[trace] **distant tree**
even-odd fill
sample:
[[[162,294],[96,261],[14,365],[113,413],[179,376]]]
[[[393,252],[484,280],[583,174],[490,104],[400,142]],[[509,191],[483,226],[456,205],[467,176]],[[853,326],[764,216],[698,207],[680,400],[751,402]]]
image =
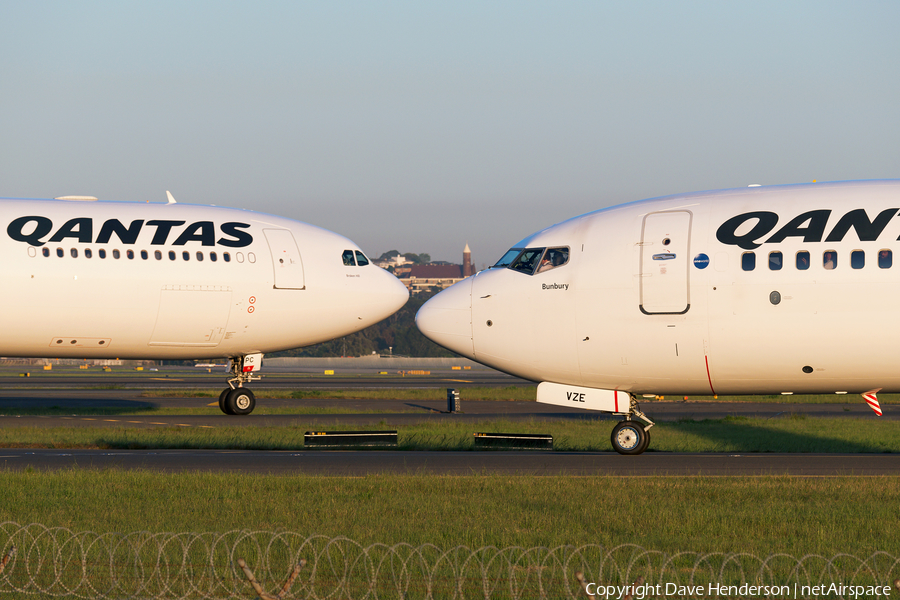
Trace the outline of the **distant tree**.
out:
[[[427,264],[431,262],[431,259],[430,254],[424,253],[418,255],[419,263],[422,264]]]
[[[420,262],[419,255],[414,253],[404,253],[403,256],[405,258],[411,262],[415,264],[420,264]]]
[[[385,252],[380,256],[378,260],[388,260],[400,255],[399,251],[395,250],[392,250]]]

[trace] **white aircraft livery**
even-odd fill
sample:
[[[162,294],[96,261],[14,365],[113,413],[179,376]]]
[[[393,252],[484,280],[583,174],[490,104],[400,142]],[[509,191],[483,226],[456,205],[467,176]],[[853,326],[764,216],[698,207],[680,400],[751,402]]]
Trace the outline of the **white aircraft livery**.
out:
[[[209,206],[179,204],[168,193],[168,204],[100,202],[94,197],[72,196],[50,200],[0,199],[0,215],[5,231],[0,246],[8,292],[3,303],[0,354],[21,357],[157,359],[229,358],[232,374],[218,402],[226,414],[250,414],[256,399],[244,384],[256,379],[263,353],[315,344],[358,331],[391,315],[404,305],[409,294],[398,278],[371,264],[358,246],[343,236],[304,223],[250,211]]]
[[[415,321],[424,335],[456,353],[508,373],[538,382],[537,401],[625,415],[612,432],[612,447],[621,454],[639,454],[648,447],[652,422],[639,410],[638,397],[663,395],[774,394],[812,393],[861,394],[879,416],[878,391],[900,392],[900,371],[897,367],[894,300],[900,293],[900,263],[893,265],[893,250],[900,249],[900,180],[773,185],[685,194],[635,202],[596,211],[560,223],[521,240],[493,266],[439,293],[420,308]]]

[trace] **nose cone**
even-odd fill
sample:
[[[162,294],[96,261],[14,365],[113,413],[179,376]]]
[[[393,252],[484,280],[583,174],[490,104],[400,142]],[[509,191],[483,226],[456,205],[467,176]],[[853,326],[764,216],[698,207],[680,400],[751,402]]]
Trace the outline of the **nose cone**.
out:
[[[474,358],[471,312],[472,301],[471,297],[473,277],[469,277],[440,292],[421,307],[416,316],[416,324],[422,334],[439,345],[468,358]]]
[[[392,274],[379,268],[378,271],[380,276],[377,281],[376,289],[372,295],[372,300],[377,306],[376,310],[380,315],[377,320],[383,320],[396,312],[405,305],[409,297],[409,292],[403,283],[396,277]]]

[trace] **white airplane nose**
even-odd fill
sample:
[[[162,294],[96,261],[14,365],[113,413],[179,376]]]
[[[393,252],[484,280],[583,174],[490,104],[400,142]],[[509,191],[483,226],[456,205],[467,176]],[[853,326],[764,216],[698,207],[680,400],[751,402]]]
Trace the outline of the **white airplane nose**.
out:
[[[379,308],[385,314],[379,320],[386,318],[396,312],[405,305],[409,298],[409,292],[405,285],[391,273],[384,271],[383,277],[379,278],[377,292]]]
[[[423,335],[438,344],[456,353],[469,358],[474,358],[474,351],[471,316],[472,277],[459,282],[439,293],[421,307],[416,316],[416,324]]]

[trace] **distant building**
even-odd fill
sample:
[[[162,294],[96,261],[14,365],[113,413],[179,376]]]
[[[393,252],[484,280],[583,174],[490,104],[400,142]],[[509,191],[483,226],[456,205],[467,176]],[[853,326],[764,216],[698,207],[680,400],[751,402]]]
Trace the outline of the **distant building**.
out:
[[[471,252],[467,243],[463,253],[463,265],[445,263],[441,264],[413,265],[408,267],[408,271],[398,273],[399,269],[393,271],[413,294],[434,289],[442,290],[467,277],[474,274],[474,270],[471,260]]]
[[[371,261],[376,265],[385,269],[392,267],[397,268],[403,265],[411,264],[411,261],[402,255],[398,255],[382,260],[380,259]]]
[[[471,261],[471,252],[467,242],[463,252],[463,260],[462,271],[463,277],[467,277],[472,275],[475,273],[474,268]]]

